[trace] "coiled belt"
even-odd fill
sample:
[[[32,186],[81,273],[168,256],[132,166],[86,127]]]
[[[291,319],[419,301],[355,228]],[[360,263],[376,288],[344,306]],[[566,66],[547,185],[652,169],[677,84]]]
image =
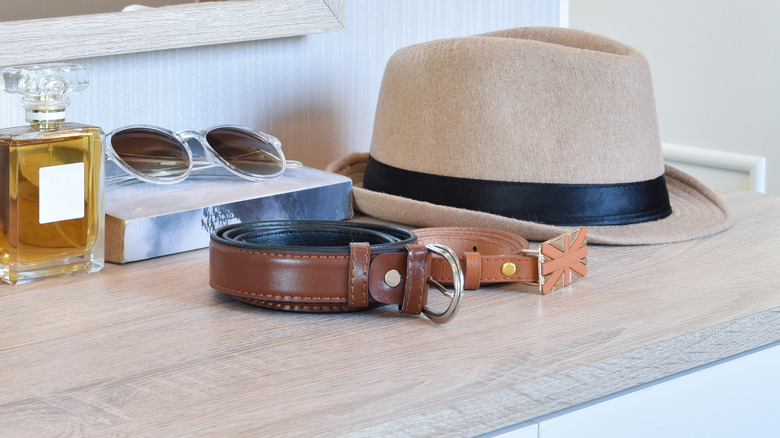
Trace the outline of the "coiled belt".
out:
[[[213,288],[250,304],[275,309],[311,312],[331,312],[359,310],[382,304],[394,304],[405,314],[424,314],[437,323],[447,322],[457,312],[464,287],[475,289],[482,284],[504,282],[535,282],[543,293],[570,283],[573,279],[586,273],[587,251],[586,230],[582,228],[543,243],[538,250],[528,250],[528,241],[514,234],[478,228],[449,227],[421,229],[414,232],[393,226],[369,223],[328,221],[270,221],[227,225],[212,233],[210,249],[210,283]],[[451,299],[445,311],[437,312],[427,308],[429,286],[433,286]],[[446,290],[442,284],[453,285],[453,291]]]
[[[213,288],[248,303],[263,307],[286,310],[314,312],[329,312],[358,310],[381,304],[396,304],[402,313],[413,314],[423,313],[435,322],[447,322],[457,311],[463,288],[462,272],[457,257],[450,249],[440,245],[421,245],[413,232],[392,226],[351,222],[321,221],[272,221],[230,225],[220,228],[212,234],[210,248],[210,283]],[[445,292],[444,287],[430,279],[432,252],[443,256],[450,264],[452,276],[456,279],[453,292],[446,292],[451,299],[448,309],[438,313],[427,308],[429,283]]]

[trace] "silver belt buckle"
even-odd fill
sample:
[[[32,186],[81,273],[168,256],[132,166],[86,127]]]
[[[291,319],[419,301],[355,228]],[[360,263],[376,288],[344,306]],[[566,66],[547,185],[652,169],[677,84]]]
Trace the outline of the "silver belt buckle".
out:
[[[449,291],[443,286],[429,277],[428,283],[446,296],[450,298],[449,306],[442,313],[437,313],[425,307],[422,309],[422,313],[432,321],[441,324],[445,323],[452,319],[458,311],[460,302],[464,289],[464,274],[457,255],[453,250],[446,246],[439,244],[428,244],[426,246],[429,251],[441,256],[449,263],[452,270],[453,278],[453,291]]]

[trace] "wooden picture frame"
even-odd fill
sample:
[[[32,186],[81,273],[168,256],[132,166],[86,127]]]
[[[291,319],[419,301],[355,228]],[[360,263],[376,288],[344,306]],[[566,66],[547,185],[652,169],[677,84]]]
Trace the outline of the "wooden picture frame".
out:
[[[343,30],[345,0],[243,0],[185,4],[123,12],[7,22],[0,23],[0,66],[4,66],[113,55],[275,38]]]

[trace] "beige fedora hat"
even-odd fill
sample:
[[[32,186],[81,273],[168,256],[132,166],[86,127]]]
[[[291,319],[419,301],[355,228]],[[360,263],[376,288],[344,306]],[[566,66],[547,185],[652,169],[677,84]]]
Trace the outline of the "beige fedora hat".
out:
[[[625,245],[668,243],[712,235],[732,226],[730,211],[714,192],[687,174],[663,163],[650,71],[647,61],[639,51],[610,39],[585,32],[559,28],[521,28],[468,37],[433,41],[400,49],[389,59],[381,86],[370,153],[354,153],[330,165],[327,170],[350,176],[354,181],[353,198],[357,210],[377,218],[417,226],[479,226],[517,233],[531,240],[546,240],[580,225],[588,225],[590,243]]]

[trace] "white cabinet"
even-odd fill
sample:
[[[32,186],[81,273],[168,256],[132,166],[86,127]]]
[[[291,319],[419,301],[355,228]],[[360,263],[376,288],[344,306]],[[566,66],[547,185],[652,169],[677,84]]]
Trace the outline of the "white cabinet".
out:
[[[780,437],[780,342],[769,346],[698,368],[551,414],[487,435],[492,437],[513,438],[629,437],[633,438],[682,437]]]

